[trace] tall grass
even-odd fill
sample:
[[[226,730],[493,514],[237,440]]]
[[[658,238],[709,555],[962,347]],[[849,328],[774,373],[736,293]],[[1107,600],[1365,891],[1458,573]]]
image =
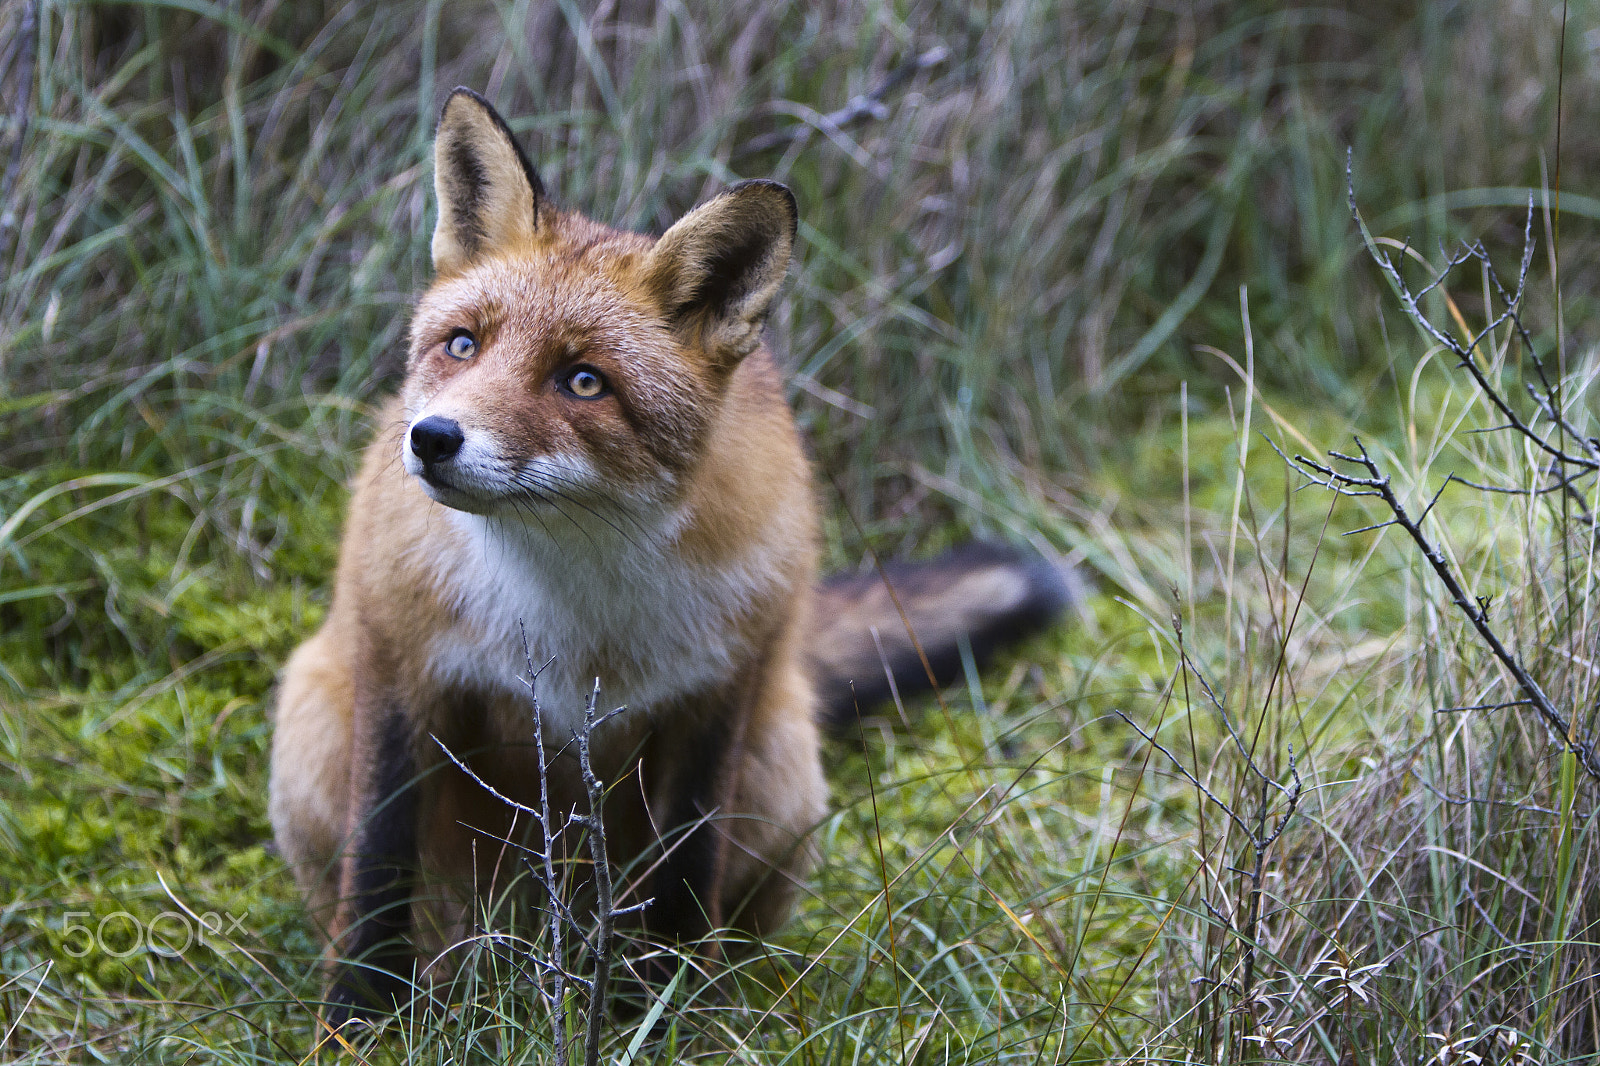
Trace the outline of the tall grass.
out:
[[[1428,509],[1430,537],[1489,611],[1495,628],[1575,725],[1570,739],[1550,734],[1504,668],[1448,603],[1434,573],[1413,544],[1364,529],[1374,552],[1344,596],[1318,597],[1310,575],[1266,558],[1281,603],[1259,619],[1265,655],[1183,663],[1173,687],[1184,694],[1171,716],[1212,720],[1231,708],[1242,741],[1230,759],[1185,758],[1178,724],[1166,742],[1209,789],[1199,804],[1200,892],[1177,919],[1162,977],[1163,1017],[1174,1019],[1156,1046],[1197,1061],[1552,1062],[1593,1061],[1600,915],[1592,879],[1594,784],[1563,746],[1594,744],[1593,673],[1583,649],[1592,645],[1593,528],[1555,496],[1504,493],[1539,485],[1547,470],[1471,387],[1454,387],[1407,411],[1410,448],[1374,451],[1414,515]],[[1321,629],[1339,621],[1326,610],[1361,611],[1360,596],[1382,597],[1405,612],[1404,628],[1390,636],[1358,632],[1329,663]],[[1383,507],[1290,504],[1286,496],[1282,524],[1295,509],[1324,535],[1387,521]],[[1595,366],[1591,351],[1566,384],[1574,415],[1586,425]],[[1261,878],[1250,868],[1250,839],[1286,822]],[[1296,811],[1274,781],[1289,785],[1296,753],[1307,785]],[[1361,742],[1338,741],[1335,717],[1362,723]],[[1506,345],[1497,348],[1495,374],[1515,381]],[[1451,475],[1479,478],[1501,492],[1446,484]],[[1302,554],[1306,571],[1327,564]]]
[[[1442,1050],[1579,1062],[1593,1045],[1590,785],[1563,781],[1546,737],[1512,712],[1431,713],[1490,699],[1503,682],[1447,616],[1417,559],[1392,537],[1336,538],[1364,521],[1354,506],[1306,494],[1256,434],[1314,451],[1360,427],[1423,493],[1444,469],[1525,470],[1399,316],[1360,254],[1343,198],[1346,146],[1377,231],[1423,250],[1461,233],[1514,241],[1527,188],[1554,184],[1555,79],[1563,80],[1560,319],[1547,277],[1529,314],[1547,347],[1561,322],[1577,412],[1592,346],[1599,82],[1584,4],[1566,26],[1535,4],[1392,5],[941,3],[490,4],[71,4],[0,0],[0,167],[7,183],[0,228],[0,1048],[7,1060],[298,1060],[315,1040],[316,947],[280,862],[263,846],[267,707],[274,669],[324,610],[343,493],[375,397],[396,383],[407,304],[427,279],[429,140],[439,101],[458,82],[483,90],[511,120],[559,200],[617,225],[658,230],[713,189],[747,175],[787,181],[802,204],[801,265],[770,331],[825,478],[832,557],[910,550],[983,530],[1071,560],[1099,584],[1075,626],[905,724],[869,723],[865,745],[834,751],[837,814],[817,831],[827,861],[793,927],[742,967],[684,983],[640,1057],[783,1062],[1418,1061]],[[1451,513],[1453,541],[1547,675],[1582,678],[1586,629],[1587,551],[1538,504],[1490,495]],[[414,1020],[363,1060],[538,1061],[551,1038],[515,973],[490,955],[446,1016]],[[245,916],[239,927],[175,958],[129,949],[135,927],[184,911]],[[880,109],[841,130],[824,120],[938,48],[946,55],[883,95]],[[1285,815],[1290,746],[1305,790],[1281,837],[1256,850],[1244,829]],[[1201,679],[1254,747],[1241,756]],[[619,1016],[607,1052],[627,1050],[637,1024]],[[1112,712],[1153,735],[1205,788]],[[109,921],[101,943],[70,928]]]

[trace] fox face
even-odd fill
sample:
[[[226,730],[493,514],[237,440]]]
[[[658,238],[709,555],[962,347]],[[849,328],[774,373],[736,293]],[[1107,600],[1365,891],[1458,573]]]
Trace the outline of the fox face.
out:
[[[765,315],[788,269],[797,219],[792,194],[774,182],[746,182],[698,207],[655,241],[556,210],[500,117],[475,94],[459,89],[445,106],[436,147],[435,182],[440,215],[432,246],[438,279],[420,301],[413,320],[403,403],[407,420],[400,458],[432,499],[458,510],[485,515],[516,514],[545,522],[544,511],[601,513],[610,506],[632,518],[671,511],[702,453],[733,371],[757,343]]]
[[[579,506],[603,502],[658,507],[671,503],[681,480],[698,455],[720,384],[703,361],[688,358],[659,318],[614,285],[597,292],[592,278],[580,291],[563,276],[569,267],[556,256],[484,262],[435,287],[423,300],[413,325],[413,344],[404,396],[410,424],[402,446],[405,467],[437,502],[479,514],[519,508],[536,512],[566,499]]]

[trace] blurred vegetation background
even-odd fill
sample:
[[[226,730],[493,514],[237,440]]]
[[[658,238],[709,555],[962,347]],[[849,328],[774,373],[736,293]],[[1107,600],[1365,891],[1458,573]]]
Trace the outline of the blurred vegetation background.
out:
[[[910,554],[976,532],[1018,539],[1078,566],[1097,588],[1076,629],[1013,668],[997,703],[1029,708],[1024,729],[1084,787],[1038,803],[1064,820],[1050,853],[1078,877],[1109,868],[1130,816],[1105,807],[1099,767],[1149,755],[1099,716],[1170,692],[1169,617],[1215,621],[1214,663],[1260,699],[1288,612],[1268,610],[1292,570],[1325,549],[1333,560],[1317,639],[1338,642],[1303,687],[1339,711],[1332,767],[1343,774],[1425,707],[1397,689],[1432,668],[1413,654],[1422,585],[1397,544],[1373,574],[1392,597],[1360,591],[1369,544],[1326,545],[1290,522],[1286,473],[1258,457],[1247,478],[1282,495],[1258,522],[1243,488],[1257,402],[1309,440],[1338,446],[1353,425],[1415,458],[1416,426],[1450,409],[1452,385],[1416,385],[1425,357],[1363,253],[1346,200],[1346,161],[1370,227],[1437,262],[1441,241],[1478,238],[1515,260],[1530,194],[1540,243],[1528,316],[1541,351],[1576,368],[1595,344],[1594,294],[1600,287],[1600,31],[1593,5],[1476,0],[1423,4],[1019,0],[641,3],[258,0],[0,0],[0,978],[2,1051],[179,1057],[224,1028],[173,1004],[278,1002],[249,1032],[311,1033],[269,971],[314,996],[313,945],[280,864],[263,846],[267,709],[274,670],[324,609],[345,492],[375,399],[398,385],[409,302],[428,280],[430,141],[440,102],[457,83],[482,91],[512,123],[556,199],[611,224],[657,232],[708,194],[740,177],[773,177],[792,186],[802,207],[799,265],[769,332],[815,452],[836,567],[875,549]],[[193,966],[176,976],[145,955],[63,954],[63,909],[156,914],[177,894],[251,914],[254,934],[290,959],[274,967]],[[1140,869],[1119,929],[1069,934],[1084,962],[1081,1054],[1129,1054],[1156,1008],[1155,977],[1128,984],[1117,968],[1167,925],[1159,906],[1189,874]],[[899,743],[972,774],[995,737],[925,721]],[[1180,782],[1135,797],[1152,840],[1192,829],[1202,803]],[[851,754],[839,792],[852,797],[874,770]],[[1045,1024],[1027,1055],[1073,1050]],[[933,837],[962,809],[946,794],[931,817]],[[1346,672],[1360,642],[1383,664]],[[1277,575],[1245,590],[1247,563]],[[904,769],[907,812],[925,802]],[[1550,239],[1559,234],[1560,314]]]

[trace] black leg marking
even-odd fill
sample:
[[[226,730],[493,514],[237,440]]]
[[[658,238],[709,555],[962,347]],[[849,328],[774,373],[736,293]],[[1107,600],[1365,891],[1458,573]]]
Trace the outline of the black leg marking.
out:
[[[673,782],[665,820],[662,826],[668,853],[651,878],[645,896],[653,900],[644,915],[646,929],[654,935],[677,941],[693,939],[709,930],[708,918],[716,908],[709,898],[716,859],[718,829],[707,823],[707,815],[718,816],[719,788],[729,740],[728,723],[713,719],[676,755],[681,768]]]
[[[367,1016],[405,1001],[411,986],[405,975],[410,973],[415,956],[408,940],[413,875],[417,864],[417,795],[412,732],[404,714],[394,706],[379,718],[369,792],[371,807],[358,829],[356,852],[350,857],[351,922],[338,948],[349,961],[338,966],[329,998],[337,1006],[328,1013],[335,1025],[352,1016]]]

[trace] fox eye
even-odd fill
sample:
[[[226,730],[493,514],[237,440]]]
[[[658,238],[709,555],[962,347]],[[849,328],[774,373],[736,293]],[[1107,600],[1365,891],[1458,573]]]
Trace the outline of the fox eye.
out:
[[[561,382],[562,389],[579,398],[586,399],[598,398],[608,391],[607,382],[597,370],[586,366],[580,366],[570,370]]]
[[[463,329],[457,329],[450,336],[445,345],[445,349],[452,357],[463,360],[472,357],[476,351],[476,342],[470,331]]]

